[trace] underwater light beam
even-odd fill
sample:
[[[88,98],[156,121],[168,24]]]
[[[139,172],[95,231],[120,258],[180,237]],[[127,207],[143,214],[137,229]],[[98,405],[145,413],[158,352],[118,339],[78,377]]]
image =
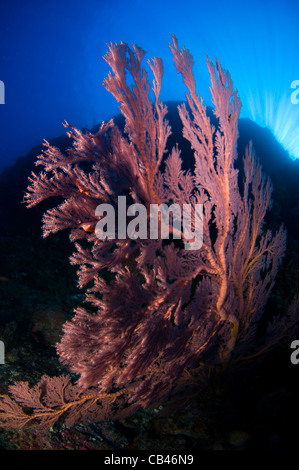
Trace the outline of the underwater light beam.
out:
[[[288,152],[291,158],[299,158],[299,100],[296,95],[299,95],[299,80],[292,81],[292,84],[298,82],[296,90],[292,92],[290,86],[290,93],[279,91],[270,91],[266,90],[257,95],[251,91],[248,96],[248,108],[254,121],[259,124],[268,127],[272,132],[276,138]]]

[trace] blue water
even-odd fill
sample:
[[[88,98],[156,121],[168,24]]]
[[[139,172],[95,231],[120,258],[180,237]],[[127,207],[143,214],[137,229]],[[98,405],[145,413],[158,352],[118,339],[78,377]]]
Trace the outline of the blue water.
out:
[[[206,103],[210,105],[209,81],[205,56],[218,57],[222,65],[230,71],[235,86],[238,90],[243,106],[241,116],[250,118],[262,126],[268,126],[293,158],[299,158],[299,103],[292,103],[292,82],[299,80],[298,35],[299,2],[294,0],[254,0],[249,2],[193,0],[183,1],[154,0],[148,1],[124,0],[67,0],[42,2],[35,0],[2,0],[0,4],[0,79],[2,83],[3,98],[0,105],[0,169],[13,163],[18,156],[24,155],[35,145],[65,132],[62,122],[66,119],[70,124],[80,127],[90,127],[118,112],[117,104],[101,84],[108,71],[108,66],[102,58],[107,49],[107,43],[120,41],[135,42],[147,51],[147,57],[162,56],[164,63],[164,78],[161,96],[163,100],[173,100],[184,99],[185,90],[180,77],[176,74],[168,44],[174,32],[178,38],[180,44],[189,48],[195,60],[195,72],[198,88]]]

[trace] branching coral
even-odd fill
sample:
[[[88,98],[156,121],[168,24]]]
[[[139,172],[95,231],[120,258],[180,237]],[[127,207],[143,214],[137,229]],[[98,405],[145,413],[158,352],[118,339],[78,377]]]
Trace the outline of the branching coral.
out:
[[[196,90],[193,72],[193,58],[188,50],[179,48],[175,36],[171,46],[175,65],[187,88],[187,106],[183,103],[178,109],[183,126],[183,135],[191,143],[195,160],[194,172],[184,171],[178,145],[166,156],[166,145],[171,129],[165,117],[167,110],[159,98],[163,70],[162,59],[154,58],[149,64],[154,76],[153,89],[155,99],[153,103],[149,99],[150,86],[146,70],[142,65],[145,52],[135,44],[132,49],[125,43],[111,44],[105,59],[112,70],[103,84],[119,103],[126,124],[123,134],[112,121],[103,123],[96,134],[82,132],[65,123],[74,145],[64,154],[46,142],[46,149],[36,162],[46,170],[32,175],[25,199],[29,208],[54,195],[62,198],[62,204],[45,212],[43,220],[44,236],[68,228],[76,249],[70,263],[79,265],[79,285],[87,290],[86,299],[91,308],[78,308],[72,320],[64,324],[62,340],[57,346],[59,357],[79,379],[75,386],[66,377],[44,378],[32,389],[22,382],[10,387],[11,397],[1,396],[0,417],[5,425],[18,427],[35,420],[45,426],[51,424],[61,417],[71,424],[79,419],[99,419],[124,416],[140,407],[152,406],[195,384],[213,367],[221,367],[241,356],[252,353],[256,326],[261,318],[285,249],[286,233],[282,226],[275,235],[264,229],[264,217],[271,204],[271,182],[263,175],[250,143],[243,158],[242,181],[235,166],[237,155],[238,123],[241,103],[230,77],[218,62],[207,61],[211,82],[211,90],[218,126],[213,125]],[[189,251],[180,239],[172,235],[169,239],[155,238],[130,238],[127,233],[116,239],[98,239],[95,225],[100,221],[95,212],[99,204],[108,204],[117,209],[119,196],[126,196],[127,205],[137,203],[147,208],[154,204],[178,205],[182,209],[186,204],[191,207],[193,230],[197,222],[203,223],[203,242],[200,249]],[[203,221],[195,210],[198,204],[203,204]],[[29,414],[22,408],[31,409]]]

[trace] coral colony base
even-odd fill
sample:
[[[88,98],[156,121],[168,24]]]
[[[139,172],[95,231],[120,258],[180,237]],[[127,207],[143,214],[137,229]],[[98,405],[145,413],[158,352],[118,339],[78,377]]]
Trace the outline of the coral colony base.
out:
[[[61,204],[45,213],[43,219],[43,236],[68,228],[76,249],[69,262],[79,265],[79,286],[86,289],[87,308],[77,308],[72,319],[64,325],[62,338],[57,347],[59,358],[79,379],[73,384],[68,376],[51,377],[43,376],[38,384],[30,388],[27,382],[18,382],[9,387],[9,395],[2,395],[0,401],[0,418],[2,426],[19,428],[30,423],[47,427],[60,419],[70,426],[79,421],[122,418],[141,408],[156,406],[168,400],[186,399],[199,391],[205,380],[228,365],[263,353],[288,333],[296,319],[298,298],[283,319],[270,323],[264,338],[257,340],[256,332],[285,250],[287,233],[282,226],[275,235],[264,228],[264,217],[271,204],[271,183],[263,174],[250,143],[245,153],[240,174],[235,165],[237,155],[238,121],[241,104],[228,72],[217,62],[207,60],[217,126],[212,124],[201,99],[197,93],[193,73],[193,58],[188,50],[179,48],[174,35],[170,46],[177,72],[181,74],[188,91],[186,95],[189,109],[183,104],[177,108],[183,125],[183,135],[191,143],[195,162],[194,171],[183,171],[180,151],[177,145],[166,155],[166,145],[171,129],[165,117],[168,110],[159,99],[163,70],[162,59],[155,58],[148,62],[154,76],[153,86],[154,102],[149,99],[150,86],[146,70],[142,65],[145,52],[134,44],[132,48],[124,43],[110,45],[105,58],[111,69],[103,84],[119,103],[126,124],[123,135],[112,120],[102,124],[97,134],[83,133],[66,123],[69,137],[73,139],[73,146],[64,154],[45,141],[45,150],[36,163],[45,167],[38,175],[32,174],[25,201],[31,207],[52,196],[61,198]],[[150,205],[175,205],[182,210],[186,204],[190,207],[190,232],[196,233],[196,227],[202,226],[201,249],[186,249],[184,242],[184,227],[176,226],[176,236],[150,238],[146,237],[97,237],[96,225],[100,222],[96,207],[105,203],[117,210],[118,198],[123,196],[126,205],[139,204],[146,208],[148,217]],[[195,211],[197,204],[204,209]],[[126,80],[129,74],[131,86]],[[118,220],[115,216],[116,233]]]

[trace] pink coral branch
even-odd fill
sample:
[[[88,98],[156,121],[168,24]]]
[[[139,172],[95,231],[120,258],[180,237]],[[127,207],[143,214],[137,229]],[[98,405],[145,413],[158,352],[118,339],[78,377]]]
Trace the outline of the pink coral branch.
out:
[[[36,163],[45,166],[45,171],[31,177],[25,200],[29,208],[52,196],[61,196],[62,203],[44,214],[44,235],[68,228],[71,240],[76,242],[76,251],[71,258],[71,263],[79,265],[79,285],[86,288],[86,300],[90,308],[78,308],[73,318],[64,325],[62,338],[56,349],[61,361],[80,377],[76,387],[61,378],[54,379],[44,378],[41,385],[30,391],[23,383],[16,384],[12,390],[12,399],[2,395],[0,402],[0,416],[4,424],[22,425],[31,421],[22,408],[22,404],[34,409],[32,416],[45,425],[63,416],[73,422],[84,417],[98,419],[108,416],[120,416],[139,407],[152,406],[177,393],[184,387],[185,393],[208,367],[227,364],[239,350],[245,349],[253,342],[256,322],[261,318],[285,250],[286,233],[283,227],[274,235],[264,227],[265,214],[271,206],[271,183],[264,176],[250,144],[243,158],[244,179],[241,185],[235,163],[237,156],[238,122],[241,103],[228,72],[223,69],[217,59],[215,63],[207,59],[211,82],[211,91],[217,125],[212,124],[202,100],[197,93],[193,72],[193,58],[186,48],[179,49],[177,39],[173,35],[171,48],[175,65],[189,91],[186,95],[189,108],[184,104],[177,108],[183,125],[183,135],[190,142],[195,158],[194,172],[183,171],[181,153],[176,145],[168,155],[166,146],[171,130],[166,118],[167,109],[159,99],[163,72],[162,59],[156,58],[148,62],[154,76],[153,87],[155,102],[149,100],[150,84],[142,62],[146,52],[134,44],[132,49],[124,43],[109,45],[105,58],[111,69],[103,85],[118,101],[125,120],[125,136],[112,122],[103,123],[96,134],[84,133],[65,123],[74,145],[64,153],[48,144]],[[170,231],[170,239],[130,239],[127,233],[121,238],[100,240],[95,234],[97,219],[94,212],[98,204],[109,203],[116,209],[119,195],[126,195],[131,202],[142,203],[148,209],[153,204],[177,205],[181,210],[186,203],[194,210],[189,219],[193,229],[201,216],[194,211],[198,204],[203,204],[203,245],[198,251],[187,250],[175,236],[181,229]],[[292,322],[296,322],[295,307],[292,312]],[[131,86],[126,78],[129,73],[131,77]]]

